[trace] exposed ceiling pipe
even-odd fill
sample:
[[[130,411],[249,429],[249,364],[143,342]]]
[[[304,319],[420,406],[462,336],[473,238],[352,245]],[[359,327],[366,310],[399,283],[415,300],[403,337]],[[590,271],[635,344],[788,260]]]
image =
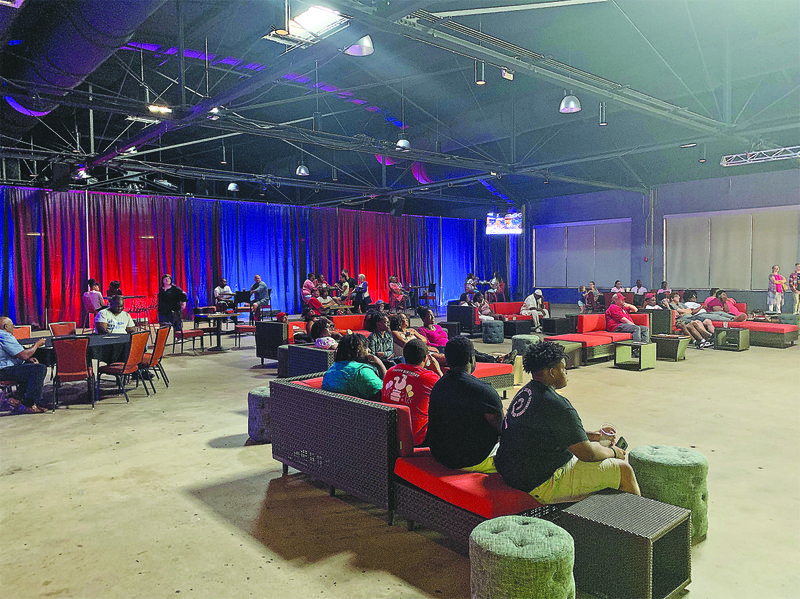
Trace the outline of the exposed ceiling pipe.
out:
[[[32,51],[14,72],[6,73],[6,77],[27,82],[32,96],[24,98],[5,96],[1,105],[0,116],[4,130],[19,133],[26,131],[36,124],[38,118],[46,115],[60,105],[52,99],[42,100],[37,98],[35,92],[37,85],[69,90],[77,86],[115,52],[130,40],[137,28],[167,0],[71,0],[47,2],[47,9],[62,16],[43,29],[28,32],[34,38],[27,42]]]

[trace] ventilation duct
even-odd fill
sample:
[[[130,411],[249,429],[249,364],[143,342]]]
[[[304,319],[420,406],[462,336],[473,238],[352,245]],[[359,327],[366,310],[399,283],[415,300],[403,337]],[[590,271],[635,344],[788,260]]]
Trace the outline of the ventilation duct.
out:
[[[167,0],[61,0],[46,3],[48,11],[54,11],[61,16],[44,29],[38,29],[29,33],[36,41],[30,43],[31,52],[24,63],[13,72],[4,74],[7,78],[24,82],[33,90],[38,86],[52,86],[69,90],[77,86],[115,52],[130,40],[137,28]],[[4,96],[0,116],[4,130],[22,133],[37,123],[37,118],[47,114],[58,107],[58,103],[28,98]]]

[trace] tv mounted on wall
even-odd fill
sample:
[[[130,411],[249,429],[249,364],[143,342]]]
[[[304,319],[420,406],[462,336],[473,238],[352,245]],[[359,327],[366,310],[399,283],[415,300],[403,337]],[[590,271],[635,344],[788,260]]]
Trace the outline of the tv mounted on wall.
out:
[[[491,235],[515,235],[523,233],[522,218],[522,212],[504,214],[500,213],[487,213],[486,234]]]

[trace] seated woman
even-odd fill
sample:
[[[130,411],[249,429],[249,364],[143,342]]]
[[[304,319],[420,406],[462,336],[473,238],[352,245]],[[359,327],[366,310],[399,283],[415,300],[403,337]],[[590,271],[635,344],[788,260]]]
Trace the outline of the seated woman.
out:
[[[341,304],[349,304],[351,301],[350,296],[353,291],[354,290],[350,288],[350,284],[347,276],[345,271],[344,270],[336,287],[338,294],[338,299]]]
[[[109,283],[109,287],[106,293],[106,297],[109,298],[116,295],[123,295],[121,288],[120,280],[114,280]]]
[[[321,317],[311,326],[311,336],[314,341],[315,347],[323,349],[337,349],[337,341],[332,337],[333,327],[333,323],[329,320],[327,318]]]
[[[316,288],[315,278],[315,274],[313,272],[309,272],[306,279],[303,284],[301,294],[304,302],[308,302],[312,295],[312,290]]]
[[[620,293],[625,291],[626,290],[622,287],[622,283],[620,280],[616,280],[613,287],[609,290],[613,293]]]
[[[391,308],[400,309],[406,308],[409,304],[409,298],[407,293],[399,282],[397,276],[393,275],[389,277],[390,306]]]
[[[476,281],[474,273],[469,273],[465,280],[464,287],[464,291],[468,296],[469,298],[473,298],[476,291]]]
[[[473,302],[478,308],[478,317],[481,321],[504,320],[503,316],[494,313],[488,303],[480,292],[476,292],[473,296]]]
[[[420,333],[409,326],[409,318],[403,313],[392,315],[389,320],[393,341],[393,345],[394,353],[398,355],[402,355],[403,349],[407,341],[413,338],[417,338],[427,344],[426,338]]]
[[[401,355],[397,355],[394,350],[394,342],[392,333],[390,332],[389,319],[385,314],[376,313],[374,324],[374,329],[368,337],[368,342],[370,353],[380,358],[386,367],[389,368],[403,361]]]
[[[369,354],[367,338],[360,334],[351,334],[342,338],[336,350],[335,362],[324,374],[321,388],[326,391],[341,393],[380,402],[384,377],[386,373],[386,369],[380,359],[376,356]]]
[[[439,325],[435,323],[435,317],[433,311],[427,307],[422,307],[418,309],[418,313],[424,325],[416,330],[424,337],[428,346],[437,352],[431,354],[437,356],[441,355],[444,359],[444,348],[448,341],[448,333]],[[512,363],[517,354],[516,350],[504,355],[492,355],[480,352],[476,350],[475,353],[476,362],[493,362]],[[441,360],[437,357],[442,366],[446,365],[446,360]]]
[[[498,272],[494,272],[492,278],[489,282],[489,289],[486,290],[485,295],[486,299],[490,302],[494,302],[498,301],[497,296],[499,283],[501,279],[497,273]]]
[[[459,305],[462,306],[475,306],[475,305],[470,299],[469,295],[465,292],[466,293],[462,293],[459,299]]]

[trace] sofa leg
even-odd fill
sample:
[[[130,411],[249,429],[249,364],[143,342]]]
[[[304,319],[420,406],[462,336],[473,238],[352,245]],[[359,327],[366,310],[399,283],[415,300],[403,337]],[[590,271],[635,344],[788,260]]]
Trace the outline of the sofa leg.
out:
[[[331,497],[335,496],[336,490],[337,489],[333,486],[330,486],[329,489],[329,494]]]
[[[387,522],[388,526],[392,526],[393,525],[394,513],[392,509],[389,509],[388,512],[387,518]]]
[[[288,468],[289,468],[287,464],[283,464],[282,467],[282,475],[284,476],[288,475]]]
[[[414,528],[414,521],[412,520],[408,520],[407,523],[407,530],[411,532],[413,532]]]

